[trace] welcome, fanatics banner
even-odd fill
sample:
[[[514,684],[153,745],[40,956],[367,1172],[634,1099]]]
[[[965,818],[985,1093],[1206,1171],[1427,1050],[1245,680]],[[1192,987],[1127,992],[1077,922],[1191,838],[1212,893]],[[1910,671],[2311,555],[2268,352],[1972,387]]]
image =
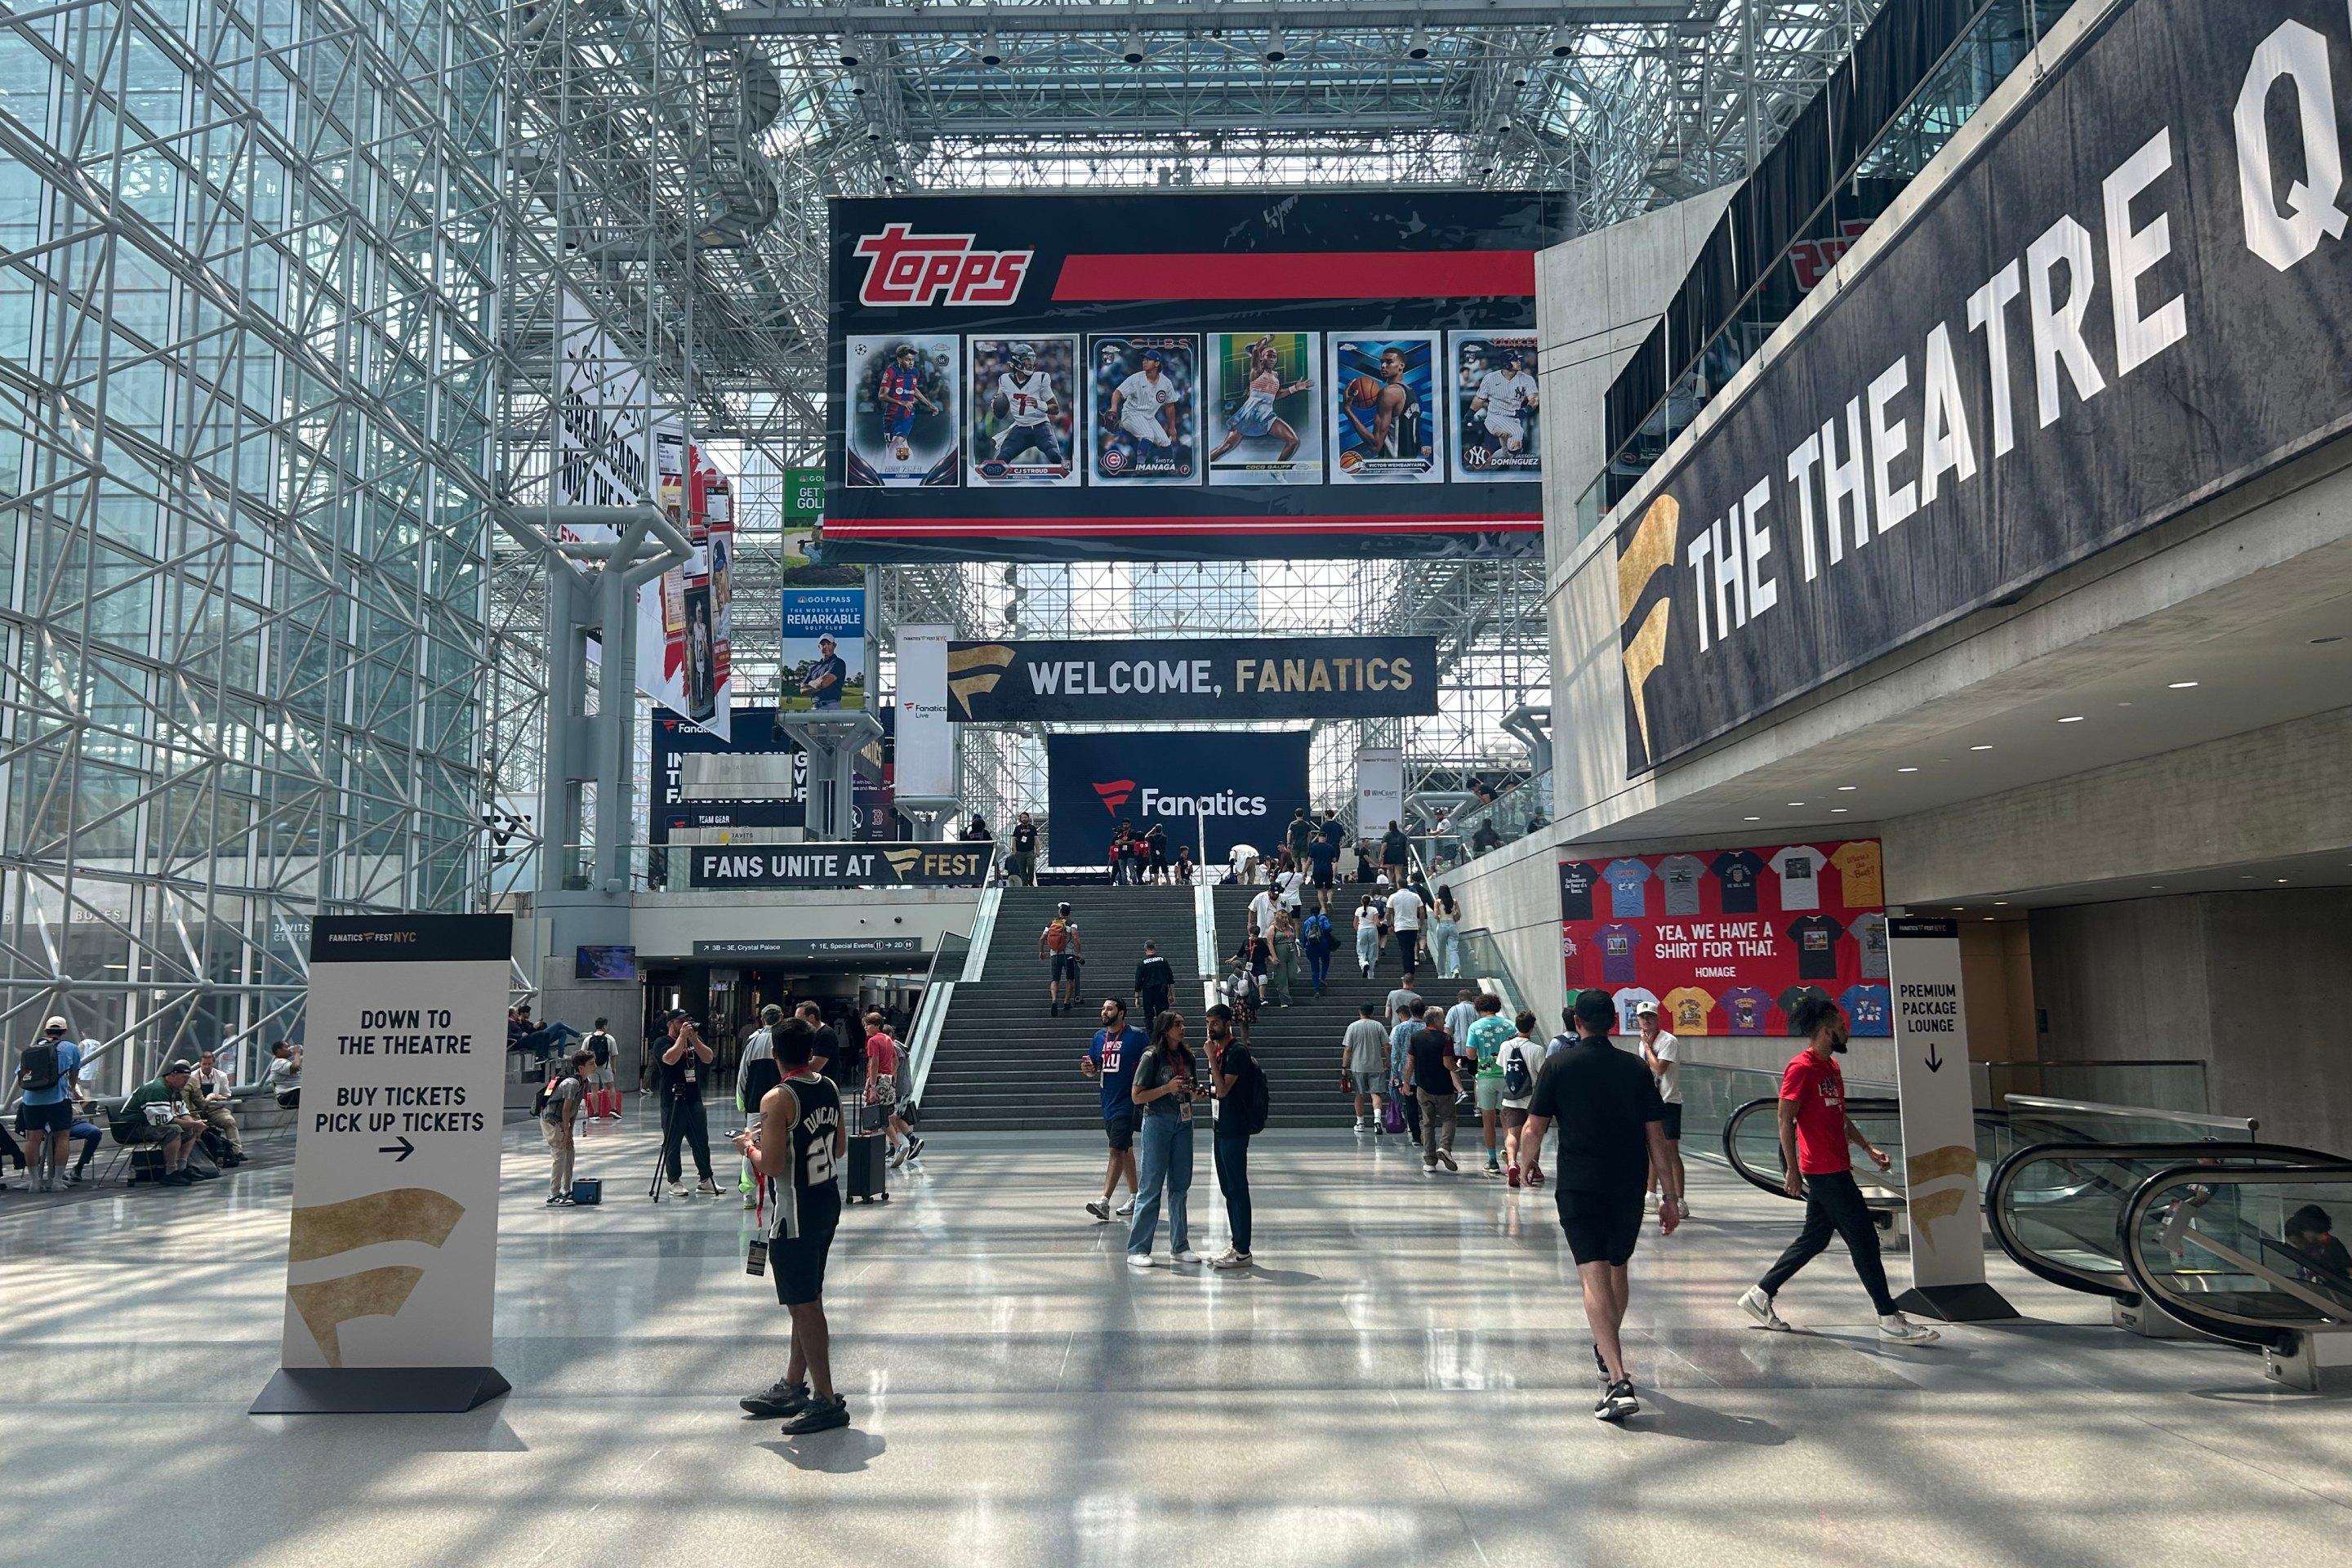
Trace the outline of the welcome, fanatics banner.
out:
[[[1621,1033],[1636,1032],[1635,1008],[1643,1002],[1658,1003],[1666,1027],[1678,1037],[1785,1035],[1790,1015],[1807,990],[1819,990],[1844,1007],[1855,1036],[1890,1035],[1892,1013],[1880,845],[1874,838],[1828,841],[1559,862],[1563,959],[1568,989],[1605,988],[1616,1004]]]

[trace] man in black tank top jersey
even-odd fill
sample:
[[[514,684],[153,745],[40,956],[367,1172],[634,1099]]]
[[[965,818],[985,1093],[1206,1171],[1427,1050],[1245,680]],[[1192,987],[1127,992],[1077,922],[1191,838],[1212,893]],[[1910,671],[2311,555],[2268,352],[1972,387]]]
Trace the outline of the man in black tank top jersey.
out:
[[[845,1152],[846,1137],[838,1089],[810,1068],[815,1033],[797,1016],[775,1028],[773,1051],[783,1079],[762,1097],[758,1125],[736,1135],[737,1145],[761,1181],[761,1216],[772,1219],[767,1247],[779,1300],[792,1315],[792,1343],[786,1373],[766,1391],[740,1401],[744,1409],[756,1416],[783,1416],[785,1435],[816,1433],[849,1425],[845,1398],[835,1393],[831,1375],[828,1327],[822,1301],[824,1273],[843,1204],[834,1174]]]

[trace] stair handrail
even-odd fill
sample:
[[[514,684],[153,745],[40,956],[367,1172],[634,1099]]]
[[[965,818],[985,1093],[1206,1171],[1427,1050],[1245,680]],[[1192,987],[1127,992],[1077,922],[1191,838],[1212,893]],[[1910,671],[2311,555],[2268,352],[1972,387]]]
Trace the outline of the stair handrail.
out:
[[[987,952],[992,944],[994,930],[1003,900],[1004,889],[1001,885],[983,889],[978,904],[970,935],[971,947],[960,977],[964,982],[977,982],[982,978]]]

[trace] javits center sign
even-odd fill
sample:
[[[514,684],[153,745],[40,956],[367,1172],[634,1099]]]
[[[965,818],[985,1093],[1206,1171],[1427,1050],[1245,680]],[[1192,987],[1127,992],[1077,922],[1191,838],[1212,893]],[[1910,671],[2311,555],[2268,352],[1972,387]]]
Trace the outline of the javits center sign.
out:
[[[948,654],[949,716],[954,721],[1253,721],[1431,716],[1437,712],[1435,639],[1410,637],[1304,637],[1201,640],[1125,639],[1024,642],[951,642]]]
[[[1530,556],[1539,552],[1544,425],[1535,331],[1535,253],[1573,233],[1570,199],[1559,194],[1421,191],[901,196],[831,203],[827,557],[853,561]]]
[[[842,889],[903,887],[979,887],[985,881],[993,846],[904,842],[698,846],[689,849],[689,886],[697,889]]]
[[[1268,849],[1279,843],[1295,809],[1308,805],[1308,732],[1168,731],[1048,735],[1048,863],[1065,867],[1105,864],[1115,832],[1124,823],[1139,835],[1156,825],[1165,833],[1171,856],[1181,843],[1201,851],[1204,824],[1208,859],[1221,859],[1239,842]]]
[[[2352,426],[2352,18],[2340,0],[2126,0],[2111,6],[2077,5],[2043,40],[2060,58],[2037,79],[2022,68],[2005,89],[2025,96],[1885,249],[1867,258],[1684,454],[1620,510],[1618,581],[1632,770],[1651,767],[2274,468]]]

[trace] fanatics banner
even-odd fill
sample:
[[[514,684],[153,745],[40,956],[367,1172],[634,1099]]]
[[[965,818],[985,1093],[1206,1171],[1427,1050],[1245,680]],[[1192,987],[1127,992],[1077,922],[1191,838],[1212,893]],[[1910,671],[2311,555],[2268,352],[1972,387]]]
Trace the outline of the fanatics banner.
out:
[[[1435,640],[1428,637],[1372,637],[1204,640],[960,641],[949,644],[949,718],[958,721],[1250,721],[1431,716],[1437,712]]]
[[[1049,858],[1057,867],[1104,865],[1117,828],[1125,824],[1139,836],[1160,826],[1170,856],[1182,844],[1211,863],[1226,858],[1237,843],[1269,852],[1279,844],[1296,809],[1308,805],[1308,731],[1054,733],[1047,737]]]
[[[1636,1033],[1634,1008],[1645,1001],[1658,1004],[1664,1026],[1679,1037],[1789,1034],[1789,1016],[1807,990],[1818,990],[1843,1006],[1855,1036],[1884,1037],[1891,1032],[1891,1001],[1880,844],[1871,839],[1817,842],[1559,863],[1567,990],[1601,988],[1612,994],[1622,1034]]]
[[[1534,327],[1535,253],[1573,235],[1573,202],[1564,192],[1376,191],[1005,194],[835,198],[832,216],[826,556],[844,561],[1099,561],[1361,557],[1523,558],[1540,552],[1542,422]]]
[[[1806,327],[1689,450],[1636,490],[1617,514],[1618,580],[1631,769],[1643,771],[2287,461],[2352,423],[2352,239],[2347,239],[2345,120],[2352,111],[2352,20],[2344,5],[2297,0],[2128,0],[2094,17],[2085,5],[2054,25],[2042,47],[2065,51],[1895,243],[1842,281]]]

